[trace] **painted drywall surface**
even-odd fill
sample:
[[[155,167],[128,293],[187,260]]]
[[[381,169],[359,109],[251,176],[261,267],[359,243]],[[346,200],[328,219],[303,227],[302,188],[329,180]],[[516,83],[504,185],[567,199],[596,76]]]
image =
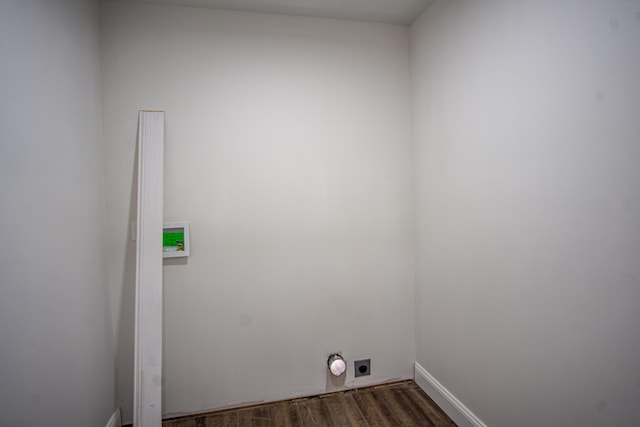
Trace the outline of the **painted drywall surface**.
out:
[[[133,253],[129,232],[137,108],[166,109],[165,221],[190,220],[192,254],[185,265],[175,261],[164,267],[164,413],[192,412],[249,402],[278,399],[335,390],[336,385],[326,379],[326,354],[341,350],[349,363],[347,387],[412,376],[414,315],[411,217],[412,213],[408,28],[357,22],[112,2],[103,4],[103,75],[111,283],[113,287],[120,332],[119,393],[126,419],[131,417],[131,353]],[[373,375],[353,379],[353,360],[371,357]]]
[[[640,3],[627,1],[481,2],[451,2],[436,3],[411,27],[413,99],[418,209],[417,361],[490,426],[628,426],[640,424],[640,333],[640,98]]]
[[[258,1],[252,0],[142,0],[145,2],[181,6],[192,6],[228,10],[245,11],[316,17],[331,18],[398,24],[410,24],[427,6],[430,0],[396,0],[392,1],[350,0],[262,0]],[[139,0],[124,0],[128,1],[141,1]]]
[[[115,409],[114,366],[109,301],[103,267],[104,185],[100,111],[101,107],[97,3],[82,0],[0,1],[0,188],[0,273],[0,426],[104,426]]]

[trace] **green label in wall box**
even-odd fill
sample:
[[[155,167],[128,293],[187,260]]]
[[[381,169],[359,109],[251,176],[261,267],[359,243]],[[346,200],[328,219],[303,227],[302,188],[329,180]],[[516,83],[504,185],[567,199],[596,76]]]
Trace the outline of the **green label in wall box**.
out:
[[[183,250],[184,246],[184,231],[165,230],[163,233],[163,247],[165,251],[169,248],[175,250]]]

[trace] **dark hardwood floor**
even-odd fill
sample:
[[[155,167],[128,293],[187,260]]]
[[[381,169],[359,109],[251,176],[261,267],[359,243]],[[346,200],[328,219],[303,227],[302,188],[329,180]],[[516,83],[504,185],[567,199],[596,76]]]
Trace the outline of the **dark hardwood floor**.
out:
[[[221,411],[167,420],[163,422],[163,427],[168,427],[259,426],[282,427],[331,426],[413,426],[454,427],[455,425],[441,409],[411,380],[384,385],[344,391],[331,394]]]

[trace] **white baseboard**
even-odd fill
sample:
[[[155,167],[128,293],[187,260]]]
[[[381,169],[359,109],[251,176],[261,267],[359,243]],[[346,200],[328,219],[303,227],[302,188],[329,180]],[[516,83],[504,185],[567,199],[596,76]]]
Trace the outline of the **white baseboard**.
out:
[[[415,381],[443,410],[459,427],[487,427],[487,425],[483,422],[458,399],[419,364],[415,362]]]
[[[112,415],[106,425],[106,427],[121,427],[121,419],[120,408],[117,408],[115,412]]]

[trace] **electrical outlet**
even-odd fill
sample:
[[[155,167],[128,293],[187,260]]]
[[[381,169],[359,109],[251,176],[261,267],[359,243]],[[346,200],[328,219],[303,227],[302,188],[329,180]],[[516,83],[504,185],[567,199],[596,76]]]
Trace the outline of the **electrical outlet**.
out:
[[[371,374],[370,359],[364,359],[362,360],[354,361],[354,375],[355,377],[366,376]]]

